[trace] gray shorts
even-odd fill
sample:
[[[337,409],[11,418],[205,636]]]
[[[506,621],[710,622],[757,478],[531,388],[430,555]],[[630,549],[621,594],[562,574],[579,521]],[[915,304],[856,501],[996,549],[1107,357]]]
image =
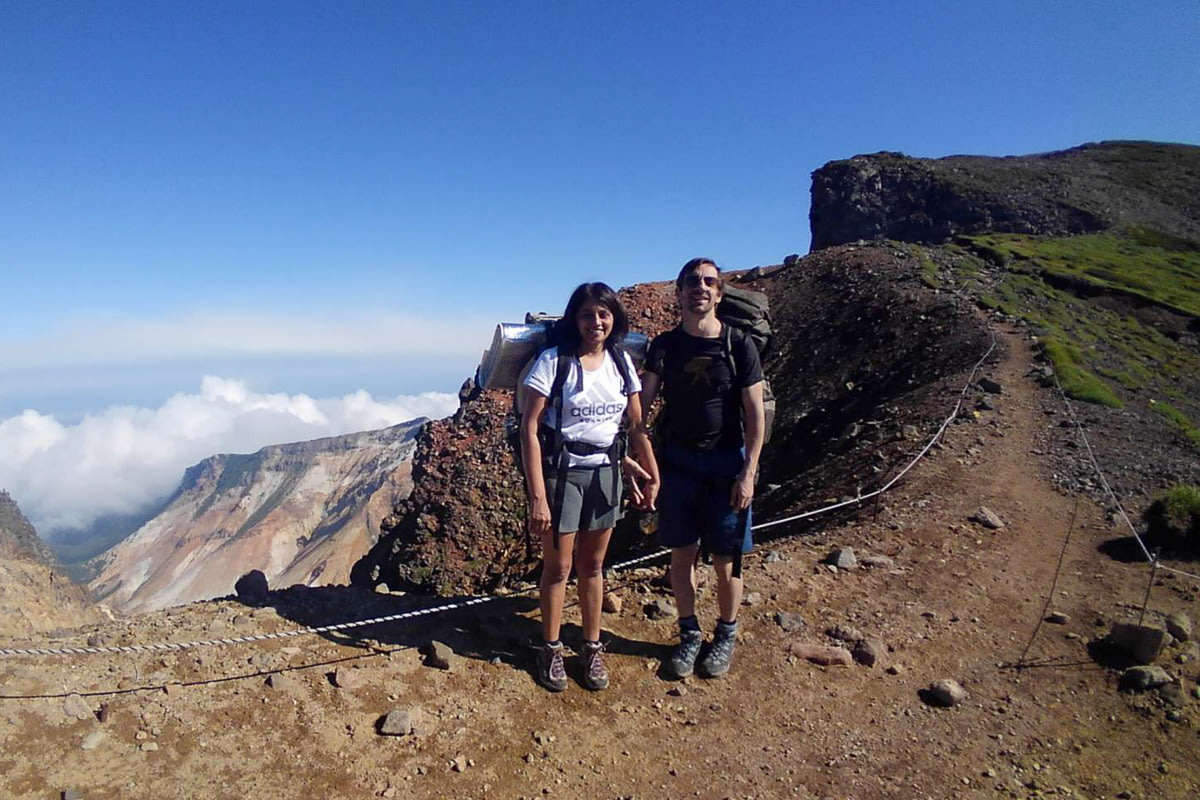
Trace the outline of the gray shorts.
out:
[[[622,518],[621,507],[622,485],[618,474],[615,498],[613,494],[613,470],[620,467],[606,466],[605,467],[567,470],[567,478],[557,528],[557,533],[574,533],[578,531],[602,530],[614,527],[617,521]],[[553,507],[557,494],[557,471],[547,466],[544,471],[548,501]]]

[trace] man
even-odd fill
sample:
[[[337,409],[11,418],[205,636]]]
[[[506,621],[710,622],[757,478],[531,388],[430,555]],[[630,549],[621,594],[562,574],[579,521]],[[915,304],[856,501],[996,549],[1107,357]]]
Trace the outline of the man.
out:
[[[647,503],[659,507],[659,542],[671,549],[671,580],[679,617],[680,642],[665,666],[672,677],[683,678],[695,672],[706,678],[724,675],[730,667],[737,636],[737,615],[742,595],[741,556],[752,547],[750,508],[764,433],[763,376],[757,349],[747,335],[720,322],[715,313],[724,293],[720,270],[711,259],[695,258],[683,266],[676,280],[676,297],[681,309],[682,325],[655,338],[648,352],[642,390],[643,408],[649,410],[661,390],[665,405],[659,416],[661,487],[647,484]],[[702,547],[712,558],[716,575],[719,615],[713,639],[700,661],[703,637],[695,613],[695,567]]]

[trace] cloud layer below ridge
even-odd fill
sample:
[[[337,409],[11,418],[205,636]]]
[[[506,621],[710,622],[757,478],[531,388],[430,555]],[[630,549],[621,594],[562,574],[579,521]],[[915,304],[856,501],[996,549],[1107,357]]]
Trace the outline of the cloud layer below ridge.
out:
[[[8,490],[43,536],[52,540],[56,531],[84,528],[103,515],[133,513],[166,496],[176,487],[185,468],[217,453],[248,453],[270,444],[300,441],[386,427],[421,416],[439,418],[456,410],[456,395],[432,392],[377,401],[365,390],[338,397],[314,398],[304,394],[257,394],[241,381],[206,375],[198,393],[176,393],[155,409],[118,405],[84,417],[78,424],[64,425],[53,416],[29,410],[0,421],[0,487]]]

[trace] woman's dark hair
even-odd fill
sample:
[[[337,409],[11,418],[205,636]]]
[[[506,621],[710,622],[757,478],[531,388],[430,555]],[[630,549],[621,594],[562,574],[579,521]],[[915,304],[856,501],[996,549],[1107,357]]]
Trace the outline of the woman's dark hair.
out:
[[[717,271],[718,289],[723,290],[723,279],[720,268],[713,259],[698,257],[690,260],[683,266],[678,274],[675,284],[677,291],[682,289],[686,277],[703,265],[710,265]]]
[[[600,282],[580,284],[571,295],[558,326],[558,337],[561,343],[573,348],[578,347],[581,339],[576,319],[581,308],[589,301],[607,308],[613,316],[613,325],[612,330],[604,345],[608,347],[621,343],[629,330],[628,317],[617,295],[607,284]]]

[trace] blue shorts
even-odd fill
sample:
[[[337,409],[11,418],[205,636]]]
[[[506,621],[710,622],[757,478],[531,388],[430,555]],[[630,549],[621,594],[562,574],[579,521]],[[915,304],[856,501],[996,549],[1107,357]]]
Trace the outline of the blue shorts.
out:
[[[693,453],[669,445],[663,448],[660,461],[662,484],[658,498],[658,540],[663,547],[676,548],[696,545],[703,539],[709,553],[716,555],[731,555],[750,552],[753,545],[751,532],[752,520],[751,508],[741,513],[734,511],[730,504],[731,486],[744,465],[744,455],[741,450],[706,453]]]

